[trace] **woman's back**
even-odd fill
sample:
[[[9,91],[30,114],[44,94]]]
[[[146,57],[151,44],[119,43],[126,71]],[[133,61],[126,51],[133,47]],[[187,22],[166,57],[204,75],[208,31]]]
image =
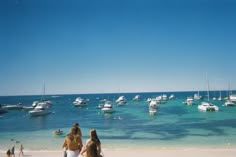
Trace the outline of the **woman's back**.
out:
[[[67,147],[69,150],[75,150],[80,149],[81,145],[80,147],[80,137],[77,135],[68,134],[65,139]]]
[[[97,154],[99,154],[97,150],[97,144],[95,142],[91,141],[89,141],[87,145],[87,152],[86,153],[87,157],[98,157],[99,155]]]

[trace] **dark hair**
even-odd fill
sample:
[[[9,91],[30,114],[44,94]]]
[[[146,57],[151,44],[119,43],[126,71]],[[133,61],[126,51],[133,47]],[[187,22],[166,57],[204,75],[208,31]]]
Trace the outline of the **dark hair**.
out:
[[[89,141],[89,144],[88,142],[86,149],[87,149],[86,153],[87,151],[87,157],[98,157],[97,145],[96,144],[94,141]]]
[[[12,154],[11,153],[10,149],[8,149],[6,153],[8,155]]]
[[[98,137],[95,129],[91,129],[90,134],[92,142],[93,141],[97,144],[101,144],[101,143]]]
[[[72,125],[75,126],[79,127],[79,122],[78,124],[77,122]]]

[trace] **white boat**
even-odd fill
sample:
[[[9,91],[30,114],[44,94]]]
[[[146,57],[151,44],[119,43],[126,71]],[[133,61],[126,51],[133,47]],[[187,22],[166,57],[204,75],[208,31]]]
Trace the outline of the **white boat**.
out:
[[[23,108],[23,104],[21,103],[19,103],[15,105],[5,105],[2,107],[8,110],[22,110]]]
[[[187,100],[182,103],[188,105],[193,105],[194,101],[194,99],[190,96],[189,96],[185,99]]]
[[[231,102],[236,102],[236,94],[232,94],[230,95],[229,96],[229,100],[233,101]]]
[[[127,104],[127,100],[126,100],[125,96],[118,96],[120,97],[116,100],[117,106],[122,106]]]
[[[88,102],[84,99],[80,97],[77,97],[74,102],[73,101],[74,106],[79,107],[87,106],[88,104]]]
[[[106,101],[102,109],[100,110],[104,113],[113,113],[114,111],[112,103],[110,101]]]
[[[29,111],[34,109],[36,107],[30,106],[23,106],[22,110],[23,109],[25,111]]]
[[[218,111],[219,109],[217,106],[212,104],[213,103],[207,102],[202,102],[199,106],[198,104],[198,109],[204,111]]]
[[[188,105],[192,105],[194,101],[194,99],[190,96],[189,98],[188,96],[186,100],[187,104]]]
[[[228,100],[221,106],[236,106],[236,104],[230,100]]]
[[[133,101],[140,101],[141,100],[141,96],[140,95],[136,95],[133,99]]]
[[[53,133],[55,135],[62,135],[63,134],[63,130],[57,129],[58,130],[54,130]]]
[[[210,98],[208,97],[210,97],[209,92],[209,82],[207,79],[207,93],[208,101],[206,102],[202,102],[199,106],[198,104],[198,109],[204,111],[217,111],[220,109],[218,107],[210,102]]]
[[[149,110],[150,108],[155,109],[159,108],[158,100],[154,99],[153,98],[149,104]]]
[[[196,92],[194,95],[194,99],[196,100],[198,100],[202,99],[202,97],[199,93],[199,90],[197,94]]]
[[[165,101],[166,101],[168,97],[166,96],[168,95],[164,94],[162,96],[162,100]]]
[[[99,101],[99,103],[96,108],[101,109],[103,108],[105,103],[107,102],[105,101],[109,101],[107,99],[103,99]]]
[[[46,115],[50,113],[51,113],[49,109],[50,107],[51,106],[47,103],[45,102],[41,102],[37,104],[37,105],[33,110],[29,111],[29,114],[32,116],[37,116]]]
[[[36,107],[39,102],[40,101],[33,101],[32,106],[32,107]]]
[[[147,101],[149,104],[151,102],[152,98],[147,98],[146,102]]]
[[[174,94],[172,94],[169,96],[169,100],[174,99],[175,98]]]
[[[222,97],[221,92],[220,90],[220,94],[218,98],[218,101],[222,101]]]

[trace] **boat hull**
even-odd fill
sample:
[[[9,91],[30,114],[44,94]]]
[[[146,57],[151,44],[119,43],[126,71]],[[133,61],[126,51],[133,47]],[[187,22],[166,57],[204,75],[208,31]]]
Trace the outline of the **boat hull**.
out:
[[[29,114],[32,116],[40,116],[50,114],[50,111],[46,110],[39,110],[35,111],[37,110],[31,110],[33,111],[29,111]]]

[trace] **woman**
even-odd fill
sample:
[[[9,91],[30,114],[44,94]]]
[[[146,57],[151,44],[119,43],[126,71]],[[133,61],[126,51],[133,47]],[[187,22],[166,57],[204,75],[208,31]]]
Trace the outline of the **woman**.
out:
[[[86,148],[87,148],[86,151],[86,153],[87,157],[99,157],[99,156],[96,143],[92,141],[89,141]]]
[[[63,142],[62,148],[67,148],[67,157],[78,157],[81,149],[83,145],[82,146],[82,141],[80,136],[78,134],[78,128],[76,127],[72,127],[69,134],[65,137],[64,144]]]
[[[78,127],[78,134],[81,138],[82,137],[82,133],[80,127],[79,128],[79,123],[75,123],[74,122],[73,127]]]
[[[91,129],[90,132],[90,137],[91,138],[87,139],[85,147],[84,146],[81,152],[81,154],[82,156],[85,151],[87,153],[85,154],[89,154],[89,152],[88,152],[90,149],[91,144],[94,143],[96,146],[96,151],[98,156],[102,156],[100,155],[101,153],[101,143],[98,137],[95,129]],[[88,156],[86,157],[91,157],[89,156],[87,155]]]

